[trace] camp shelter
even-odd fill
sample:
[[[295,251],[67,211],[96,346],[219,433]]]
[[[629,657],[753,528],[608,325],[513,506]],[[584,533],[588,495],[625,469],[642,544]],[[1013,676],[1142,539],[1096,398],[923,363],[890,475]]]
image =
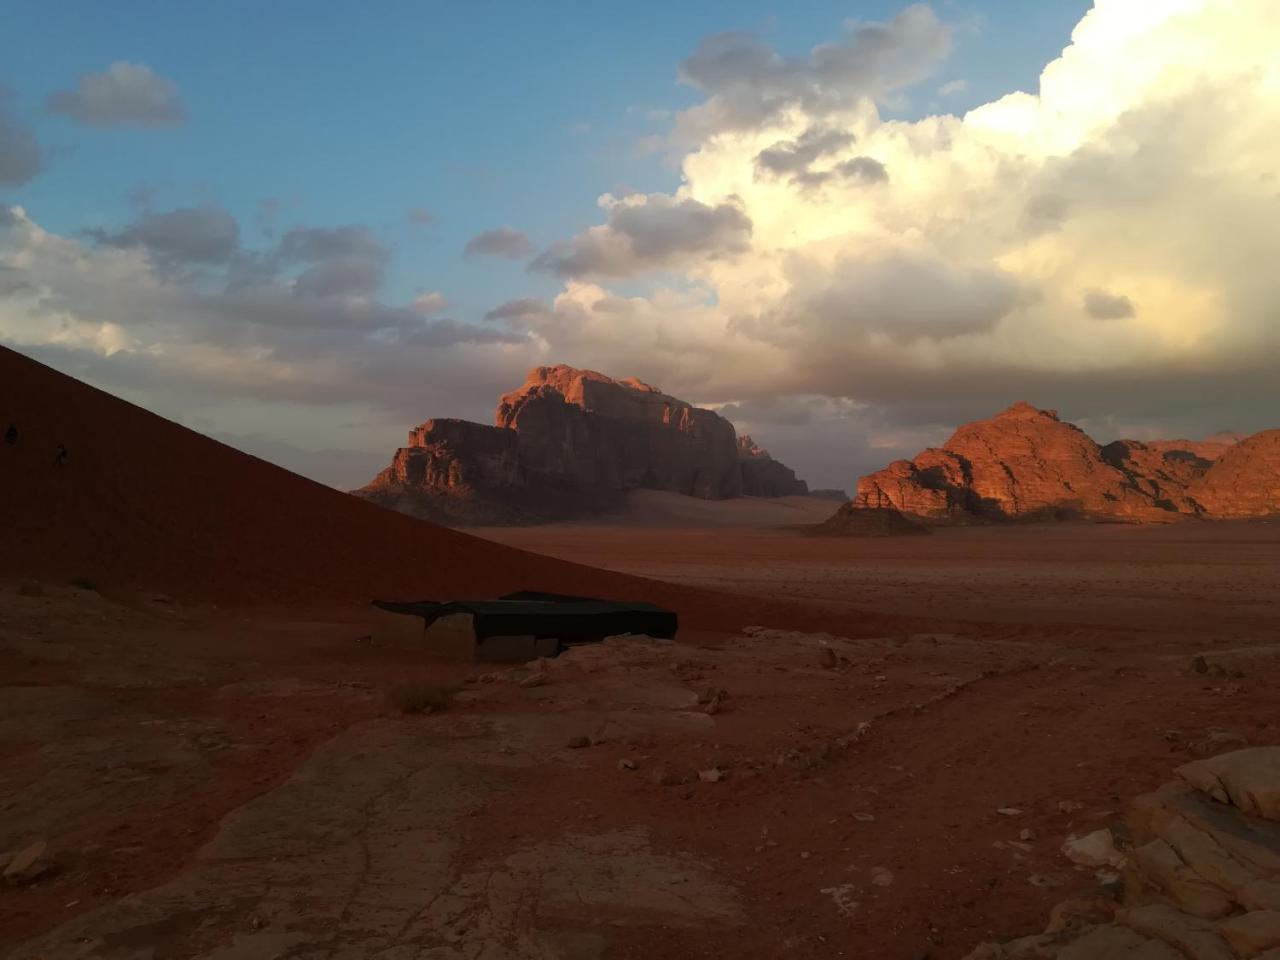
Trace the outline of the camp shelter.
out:
[[[522,590],[493,600],[429,601],[374,601],[372,641],[377,645],[420,648],[435,655],[456,659],[491,661],[523,661],[558,655],[566,646],[597,641],[619,634],[642,634],[659,638],[674,638],[678,625],[676,613],[649,603],[614,601]]]

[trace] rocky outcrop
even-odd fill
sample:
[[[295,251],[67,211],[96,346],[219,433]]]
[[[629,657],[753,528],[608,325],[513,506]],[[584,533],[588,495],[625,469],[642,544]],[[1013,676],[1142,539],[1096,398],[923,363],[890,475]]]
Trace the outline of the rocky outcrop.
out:
[[[547,521],[602,510],[618,504],[626,491],[638,488],[670,491],[705,499],[723,499],[747,495],[773,497],[806,492],[803,481],[747,438],[739,440],[732,424],[711,410],[697,408],[636,379],[616,380],[599,373],[560,365],[533,369],[522,387],[500,397],[493,427],[459,420],[431,420],[410,432],[408,445],[396,452],[391,465],[356,495],[414,514],[451,523],[511,523]]]
[[[1064,960],[1098,958],[1238,960],[1242,958],[1280,959],[1280,747],[1256,747],[1190,763],[1177,769],[1179,780],[1138,798],[1131,806],[1121,851],[1107,845],[1123,874],[1122,898],[1068,901],[1055,907],[1045,933],[978,947],[965,960]],[[1069,838],[1062,851],[1081,866],[1099,866],[1098,861],[1080,857],[1080,843]]]
[[[1280,515],[1280,430],[1272,429],[1254,435],[1227,449],[1208,471],[1189,488],[1189,494],[1209,516],[1228,518],[1266,517]]]
[[[743,495],[759,497],[803,496],[809,493],[807,483],[797,478],[793,470],[771,457],[768,451],[762,448],[747,434],[736,438]]]
[[[930,448],[911,460],[900,460],[860,479],[852,505],[854,509],[891,509],[930,523],[969,523],[1005,520],[1097,519],[1136,522],[1167,522],[1193,517],[1261,516],[1280,511],[1280,472],[1272,446],[1255,438],[1236,444],[1234,436],[1221,435],[1208,441],[1116,441],[1102,448],[1075,425],[1061,421],[1055,412],[1020,402],[994,417],[961,426],[941,448]]]
[[[859,537],[890,537],[919,535],[929,533],[928,528],[892,508],[885,507],[877,508],[858,507],[852,503],[846,503],[831,517],[812,531],[816,535]]]

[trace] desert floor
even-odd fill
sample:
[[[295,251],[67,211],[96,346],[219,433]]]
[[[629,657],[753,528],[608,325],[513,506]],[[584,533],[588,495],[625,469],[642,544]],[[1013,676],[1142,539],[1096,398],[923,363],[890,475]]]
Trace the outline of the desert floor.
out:
[[[1085,526],[951,530],[911,539],[855,540],[810,537],[800,529],[835,509],[829,502],[737,503],[727,511],[672,501],[600,524],[478,531],[493,540],[589,564],[750,596],[788,598],[848,624],[868,610],[903,629],[819,634],[757,628],[733,634],[684,631],[674,644],[624,639],[575,650],[541,666],[498,667],[430,662],[421,651],[371,645],[361,610],[200,607],[157,596],[107,596],[65,584],[0,582],[0,852],[47,840],[55,869],[35,884],[0,888],[0,957],[132,960],[631,958],[960,958],[978,941],[1041,930],[1050,905],[1106,881],[1060,855],[1066,835],[1117,824],[1128,798],[1161,784],[1185,758],[1280,738],[1280,524],[1187,524],[1167,527]],[[446,710],[407,716],[388,694],[404,682],[456,690]]]

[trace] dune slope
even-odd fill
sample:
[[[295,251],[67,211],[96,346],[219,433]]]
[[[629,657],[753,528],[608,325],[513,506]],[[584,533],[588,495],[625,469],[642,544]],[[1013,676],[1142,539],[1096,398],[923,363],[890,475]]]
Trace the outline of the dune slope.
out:
[[[687,624],[730,628],[779,611],[765,602],[744,608],[742,600],[584,567],[502,546],[371,505],[238,451],[57,372],[12,350],[0,348],[0,432],[11,423],[19,430],[16,444],[0,443],[0,575],[64,580],[83,577],[109,591],[151,590],[177,597],[235,603],[357,604],[376,597],[494,596],[515,589],[534,588],[649,600],[677,607]],[[58,444],[68,450],[65,464],[54,464]]]

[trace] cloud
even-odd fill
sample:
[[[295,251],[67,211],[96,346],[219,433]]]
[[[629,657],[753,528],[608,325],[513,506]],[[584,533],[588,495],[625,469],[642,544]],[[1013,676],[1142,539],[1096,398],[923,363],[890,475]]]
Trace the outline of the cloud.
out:
[[[954,96],[966,92],[968,88],[968,84],[966,80],[962,79],[955,79],[944,83],[937,87],[936,92],[938,96],[945,97]]]
[[[15,116],[12,107],[12,96],[8,88],[0,83],[0,185],[17,186],[27,182],[37,175],[44,166],[44,155],[32,131]]]
[[[513,321],[517,321],[526,318],[545,315],[550,312],[548,306],[543,302],[535,298],[521,298],[514,300],[508,301],[489,311],[484,316],[485,321],[507,321],[509,325]]]
[[[789,111],[798,110],[813,120],[837,113],[865,98],[880,99],[924,79],[950,52],[952,32],[926,5],[912,5],[886,23],[848,21],[842,41],[816,45],[805,59],[782,57],[751,32],[723,33],[707,38],[680,67],[680,79],[707,95],[707,100],[680,116],[683,130],[698,140],[717,132],[751,129],[778,119]]]
[[[412,302],[411,307],[420,314],[427,315],[441,312],[448,307],[448,300],[439,292],[426,292],[417,295]]]
[[[526,259],[532,251],[532,246],[525,233],[506,226],[486,231],[471,238],[467,243],[464,250],[465,256],[495,256],[515,260]]]
[[[1113,294],[1099,290],[1090,290],[1083,295],[1083,305],[1087,314],[1093,318],[1106,320],[1131,318],[1136,315],[1136,310],[1131,300],[1127,296]]]
[[[677,193],[605,201],[602,222],[552,247],[538,262],[567,281],[546,310],[520,319],[548,353],[611,372],[634,374],[696,401],[741,403],[818,395],[875,411],[885,442],[987,415],[1022,397],[1080,418],[1122,417],[1156,432],[1208,433],[1228,425],[1247,431],[1274,425],[1280,385],[1268,371],[1280,357],[1280,282],[1262,254],[1279,242],[1280,70],[1267,41],[1279,24],[1268,0],[1097,0],[1060,58],[1045,66],[1036,95],[1015,92],[964,114],[887,121],[874,101],[902,86],[901,60],[886,75],[830,90],[810,86],[819,58],[791,61],[752,38],[719,38],[702,46],[685,72],[706,94],[679,122],[685,138]],[[622,201],[649,210],[733,208],[751,228],[736,233],[731,256],[720,243],[691,243],[671,255],[638,256],[616,220]],[[937,57],[908,58],[917,78]]]
[[[134,223],[118,231],[93,230],[88,233],[102,245],[143,248],[159,260],[187,264],[227,263],[239,247],[239,227],[236,221],[224,208],[211,204],[198,207],[182,208],[162,213],[147,213]]]
[[[409,222],[416,225],[423,226],[433,223],[435,218],[427,209],[419,206],[410,208],[407,212],[406,216]]]
[[[600,203],[608,212],[608,222],[553,246],[535,259],[530,269],[572,278],[629,276],[657,267],[668,267],[697,258],[715,258],[745,250],[749,246],[752,224],[744,212],[730,201],[709,205],[694,199],[655,194],[630,196],[619,200],[607,194]]]
[[[50,111],[68,116],[77,121],[94,127],[162,127],[179,125],[185,121],[185,111],[176,86],[170,81],[156,74],[147,65],[116,61],[103,72],[82,75],[76,89],[56,91],[48,96],[47,105]]]

